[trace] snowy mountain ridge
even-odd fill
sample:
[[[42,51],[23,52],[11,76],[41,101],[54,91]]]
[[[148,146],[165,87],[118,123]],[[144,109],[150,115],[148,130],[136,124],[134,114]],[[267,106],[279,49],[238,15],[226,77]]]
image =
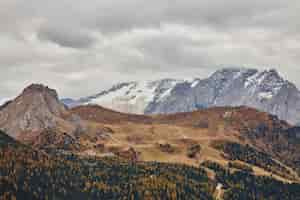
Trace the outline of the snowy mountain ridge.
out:
[[[118,84],[106,91],[99,93],[99,94],[89,98],[89,101],[82,103],[85,104],[94,104],[101,105],[105,107],[120,111],[129,113],[144,114],[144,110],[146,109],[147,105],[153,102],[158,102],[162,101],[169,95],[172,90],[177,84],[182,82],[182,81],[170,79],[164,79],[159,81],[153,81],[131,82]]]
[[[139,114],[148,114],[167,113],[186,112],[208,107],[219,106],[238,106],[243,105],[256,108],[270,113],[276,115],[281,119],[286,120],[291,123],[296,123],[300,122],[300,93],[296,86],[280,76],[277,71],[273,69],[260,71],[255,69],[237,68],[225,68],[215,72],[209,77],[205,79],[182,80],[170,79],[165,79],[154,81],[147,81],[120,83],[107,90],[101,92],[95,95],[77,100],[62,100],[65,104],[71,107],[79,105],[95,104],[115,110],[123,112]]]

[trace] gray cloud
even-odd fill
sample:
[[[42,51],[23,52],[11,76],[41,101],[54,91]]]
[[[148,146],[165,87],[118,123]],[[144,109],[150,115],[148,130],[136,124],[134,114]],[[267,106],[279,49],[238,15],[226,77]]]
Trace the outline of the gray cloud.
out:
[[[49,41],[57,44],[63,47],[78,48],[86,48],[91,46],[95,43],[96,43],[95,39],[88,33],[86,33],[80,30],[74,30],[70,28],[63,26],[53,27],[45,26],[44,26],[39,29],[37,33],[37,37],[41,40]]]
[[[260,68],[275,68],[284,76],[294,82],[300,87],[300,82],[297,77],[300,72],[300,32],[299,15],[300,3],[296,0],[254,0],[250,1],[230,0],[212,0],[208,1],[200,0],[155,0],[151,1],[129,0],[93,0],[89,1],[57,0],[50,1],[30,0],[11,0],[9,1],[0,1],[0,99],[15,96],[28,84],[32,82],[41,82],[58,89],[61,95],[75,97],[89,95],[109,86],[115,82],[136,79],[151,79],[169,77],[179,78],[204,77],[213,71],[225,65],[248,66]]]

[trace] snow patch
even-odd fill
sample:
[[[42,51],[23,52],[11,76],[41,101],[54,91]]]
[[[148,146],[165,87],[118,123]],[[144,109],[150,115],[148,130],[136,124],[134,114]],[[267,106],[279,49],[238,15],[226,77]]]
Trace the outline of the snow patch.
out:
[[[171,95],[171,92],[178,83],[182,82],[183,81],[173,80],[166,85],[164,85],[166,89],[165,92],[164,92],[161,94],[157,94],[159,98],[158,97],[158,101],[162,101],[166,98]]]
[[[96,104],[115,110],[132,113],[143,114],[144,109],[145,109],[149,102],[150,102],[154,99],[154,95],[155,87],[154,87],[150,84],[149,83],[144,81],[139,83],[135,82],[132,83],[124,86],[119,89],[112,92],[109,92],[96,98],[91,100],[88,104]]]
[[[264,72],[258,72],[249,77],[247,79],[245,82],[245,88],[247,88],[254,85],[261,84],[262,80],[263,82],[264,76]]]
[[[196,80],[192,82],[191,87],[192,88],[196,87],[199,83],[199,80]]]
[[[247,79],[244,84],[245,88],[250,89],[250,92],[253,94],[257,93],[258,98],[261,99],[271,99],[275,96],[275,94],[276,96],[283,86],[285,82],[280,78],[278,78],[272,74],[274,74],[273,70],[269,71],[265,70],[267,71],[258,72],[247,78]]]
[[[174,88],[179,81],[166,79],[165,80],[155,81],[149,81],[133,82],[125,85],[113,91],[109,91],[106,93],[90,100],[87,104],[96,104],[115,110],[123,112],[139,114],[143,114],[146,108],[151,102],[156,101],[161,101],[171,94],[172,89]]]
[[[164,93],[161,94],[158,100],[158,101],[162,101],[163,100],[170,95],[173,88],[171,88],[167,89]]]
[[[243,75],[243,74],[248,72],[250,70],[248,69],[241,68],[238,72],[237,71],[233,77],[233,79],[237,79]]]
[[[4,105],[6,102],[10,100],[10,98],[3,98],[1,99],[0,100],[0,106]]]
[[[260,92],[258,95],[259,98],[262,99],[272,99],[273,98],[273,94],[270,90],[269,92]]]

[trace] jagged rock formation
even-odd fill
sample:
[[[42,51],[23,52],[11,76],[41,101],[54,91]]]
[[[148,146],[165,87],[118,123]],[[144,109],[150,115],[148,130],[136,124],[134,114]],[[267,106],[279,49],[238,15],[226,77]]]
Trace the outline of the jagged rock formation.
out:
[[[271,70],[259,71],[255,69],[231,68],[226,68],[213,73],[208,79],[195,79],[192,81],[183,81],[170,79],[166,79],[155,81],[132,82],[119,84],[108,90],[92,96],[78,100],[69,99],[63,102],[70,107],[85,104],[96,104],[118,111],[139,114],[174,113],[179,112],[187,112],[209,107],[220,106],[239,106],[243,105],[255,108],[276,115],[281,119],[294,124],[300,122],[300,93],[296,86],[290,82],[283,79],[276,70]]]
[[[0,128],[14,138],[31,143],[41,140],[45,142],[41,137],[44,133],[48,133],[50,129],[55,134],[65,133],[72,134],[78,129],[79,126],[78,119],[76,124],[75,121],[76,116],[69,115],[67,108],[59,101],[56,91],[40,84],[33,84],[24,89],[22,93],[15,99],[9,102],[2,107],[0,111]],[[67,138],[56,135],[55,138]]]

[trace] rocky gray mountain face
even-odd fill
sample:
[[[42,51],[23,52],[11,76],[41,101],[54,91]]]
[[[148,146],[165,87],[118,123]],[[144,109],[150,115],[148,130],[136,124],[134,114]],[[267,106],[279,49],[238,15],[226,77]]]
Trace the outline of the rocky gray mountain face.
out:
[[[13,100],[0,107],[0,129],[3,130],[12,137],[23,141],[28,140],[32,141],[37,139],[45,132],[51,130],[57,133],[74,133],[78,128],[80,121],[80,119],[75,120],[76,116],[71,116],[68,112],[66,106],[59,101],[56,91],[40,84],[33,84],[26,88],[25,88],[21,94]]]
[[[205,79],[195,79],[192,81],[186,81],[170,79],[165,79],[157,81],[150,81],[122,83],[117,85],[110,89],[93,96],[76,100],[69,99],[63,102],[70,107],[85,104],[96,104],[123,112],[142,114],[170,113],[194,111],[199,109],[217,106],[238,106],[243,105],[251,107],[277,115],[280,119],[285,120],[293,124],[300,122],[300,93],[295,85],[283,79],[276,70],[271,70],[259,71],[255,69],[231,68],[227,68],[217,71],[209,77]]]

